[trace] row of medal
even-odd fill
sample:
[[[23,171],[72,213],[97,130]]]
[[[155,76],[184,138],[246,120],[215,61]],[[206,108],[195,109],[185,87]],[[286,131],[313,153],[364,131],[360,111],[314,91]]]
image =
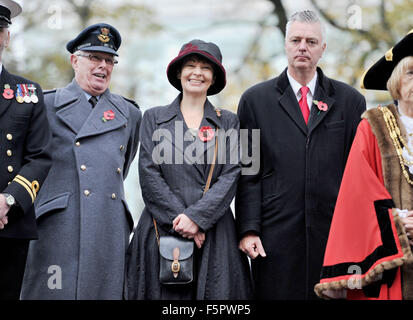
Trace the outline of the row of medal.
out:
[[[14,95],[14,91],[11,89],[9,84],[5,84],[4,87],[3,97],[9,100],[14,98],[15,96],[18,103],[36,103],[39,101],[38,97],[36,93],[36,87],[32,84],[17,84],[16,93],[16,95]]]

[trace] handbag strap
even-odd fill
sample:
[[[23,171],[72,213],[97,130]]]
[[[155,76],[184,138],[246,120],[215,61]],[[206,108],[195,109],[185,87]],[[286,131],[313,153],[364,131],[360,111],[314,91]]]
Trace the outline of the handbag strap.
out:
[[[209,190],[212,179],[213,173],[215,166],[217,156],[218,148],[218,134],[217,134],[215,139],[215,143],[213,159],[209,172],[207,179],[207,181],[203,192],[203,196]],[[156,237],[158,245],[159,246],[160,244],[160,239],[159,235],[156,221],[154,217],[153,216],[153,221],[155,229]],[[219,128],[217,126],[217,133]]]

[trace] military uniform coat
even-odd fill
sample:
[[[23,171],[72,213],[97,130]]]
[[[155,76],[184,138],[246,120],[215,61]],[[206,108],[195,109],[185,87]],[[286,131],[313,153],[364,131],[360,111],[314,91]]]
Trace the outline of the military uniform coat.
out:
[[[312,103],[308,126],[306,125],[296,97],[289,83],[286,70],[278,77],[256,85],[246,91],[240,99],[238,113],[242,129],[260,129],[260,153],[254,155],[260,163],[260,171],[253,175],[242,175],[238,184],[236,200],[236,218],[239,235],[243,236],[248,230],[260,235],[267,256],[263,258],[259,257],[252,261],[252,268],[257,299],[311,299],[316,298],[313,288],[319,280],[326,242],[344,168],[355,133],[365,107],[365,98],[354,89],[341,82],[330,79],[318,68],[318,77],[313,99],[326,103],[329,108],[325,111],[319,111],[316,105]]]
[[[230,145],[230,135],[219,135],[219,144],[225,148],[218,150],[218,159],[214,171],[210,189],[203,195],[213,153],[215,139],[203,143],[198,137],[191,138],[180,110],[181,94],[172,104],[147,110],[144,115],[141,128],[141,145],[139,155],[139,173],[145,207],[135,231],[128,252],[128,261],[126,295],[127,299],[245,299],[250,297],[251,289],[248,261],[238,248],[233,215],[229,205],[235,196],[236,185],[240,172],[238,143]],[[195,284],[182,286],[179,291],[159,284],[159,251],[152,218],[156,219],[160,235],[171,234],[179,235],[173,231],[172,222],[180,213],[184,213],[191,219],[206,233],[206,239],[201,250],[195,249]],[[238,137],[239,123],[236,115],[223,109],[219,118],[211,103],[207,99],[201,126],[208,126],[213,129],[219,128],[229,133],[231,128]],[[157,158],[160,153],[165,157],[162,162]],[[230,160],[230,154],[238,156]],[[165,149],[160,152],[161,143]]]
[[[126,202],[123,182],[128,172],[129,167],[137,151],[141,113],[137,107],[120,96],[111,93],[108,89],[102,94],[96,106],[92,109],[83,92],[74,79],[67,87],[45,95],[46,104],[53,135],[53,164],[42,191],[39,195],[35,205],[39,236],[39,240],[30,244],[27,266],[22,291],[22,299],[121,299],[124,280],[124,260],[132,225],[132,218]],[[112,120],[103,121],[104,113],[111,109],[115,115]]]
[[[1,73],[0,80],[1,94],[5,85],[9,85],[14,92],[10,100],[0,95],[0,192],[12,194],[19,205],[11,208],[8,214],[8,223],[3,230],[0,230],[0,238],[19,239],[34,239],[38,237],[33,207],[33,203],[36,198],[38,191],[42,186],[51,165],[51,134],[46,115],[46,110],[40,85],[26,79],[11,74],[3,67]],[[37,103],[18,103],[16,99],[16,84],[32,84],[36,87]]]

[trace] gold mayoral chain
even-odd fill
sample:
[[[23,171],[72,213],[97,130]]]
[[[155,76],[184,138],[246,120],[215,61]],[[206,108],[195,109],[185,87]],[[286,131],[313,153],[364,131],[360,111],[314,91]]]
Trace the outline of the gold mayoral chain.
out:
[[[413,165],[413,161],[409,161],[404,158],[403,154],[403,149],[402,145],[405,147],[409,155],[412,156],[413,154],[405,140],[401,134],[400,129],[397,124],[396,120],[392,112],[386,107],[377,107],[382,111],[385,122],[394,146],[397,153],[403,174],[410,185],[413,185],[413,181],[411,180],[407,171],[405,165]]]

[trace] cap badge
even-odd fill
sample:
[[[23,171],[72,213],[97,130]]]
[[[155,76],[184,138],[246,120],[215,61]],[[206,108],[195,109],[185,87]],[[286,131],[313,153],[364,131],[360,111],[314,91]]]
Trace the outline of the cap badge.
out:
[[[98,38],[101,42],[106,43],[110,41],[109,32],[111,31],[107,28],[101,28],[101,34],[98,35]]]
[[[392,48],[386,52],[385,57],[386,61],[393,61],[393,48]]]

